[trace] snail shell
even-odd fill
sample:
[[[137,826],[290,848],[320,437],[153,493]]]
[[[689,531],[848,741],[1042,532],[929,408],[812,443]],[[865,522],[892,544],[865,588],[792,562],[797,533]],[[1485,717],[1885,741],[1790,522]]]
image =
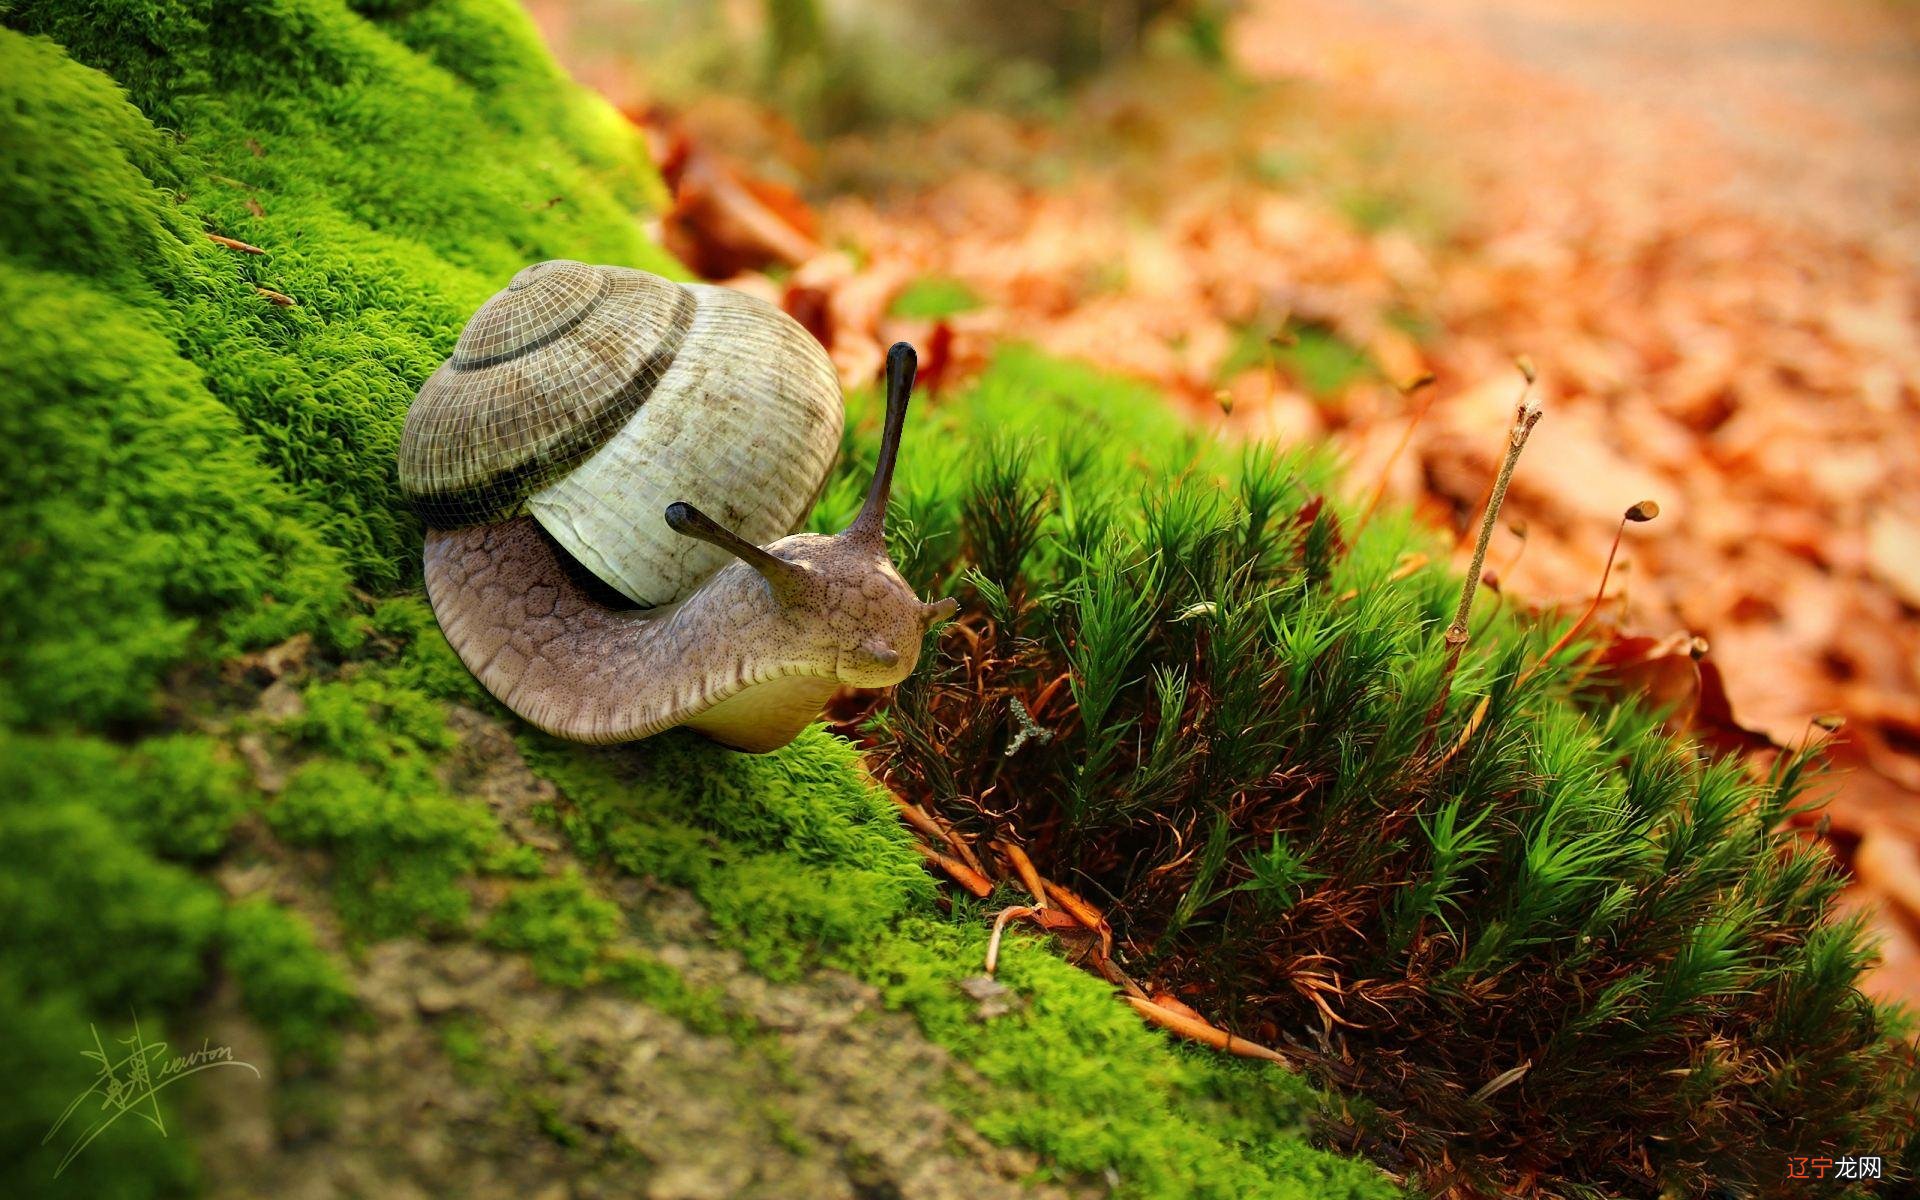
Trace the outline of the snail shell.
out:
[[[726,550],[670,531],[662,514],[671,502],[688,502],[757,546],[799,529],[824,485],[838,450],[844,415],[835,370],[818,342],[786,314],[751,296],[711,285],[684,285],[638,270],[559,260],[529,265],[472,317],[450,357],[423,386],[405,421],[399,459],[399,481],[429,525],[442,530],[498,522],[525,511],[580,565],[642,608],[682,601],[730,558]]]

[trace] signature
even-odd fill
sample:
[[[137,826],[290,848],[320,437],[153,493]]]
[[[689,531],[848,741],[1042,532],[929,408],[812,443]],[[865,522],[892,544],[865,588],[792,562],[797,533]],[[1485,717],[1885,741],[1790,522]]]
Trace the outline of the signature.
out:
[[[43,1146],[54,1139],[79,1112],[92,1115],[92,1124],[73,1123],[78,1130],[55,1172],[56,1179],[84,1149],[122,1117],[130,1113],[148,1122],[164,1136],[168,1135],[157,1099],[158,1092],[186,1077],[222,1067],[246,1068],[259,1078],[259,1071],[251,1064],[234,1059],[231,1047],[207,1045],[184,1055],[170,1055],[166,1042],[145,1042],[135,1014],[133,1034],[116,1040],[125,1051],[116,1056],[108,1051],[96,1029],[90,1026],[95,1046],[81,1054],[96,1064],[96,1075],[90,1087],[69,1104],[42,1141]]]

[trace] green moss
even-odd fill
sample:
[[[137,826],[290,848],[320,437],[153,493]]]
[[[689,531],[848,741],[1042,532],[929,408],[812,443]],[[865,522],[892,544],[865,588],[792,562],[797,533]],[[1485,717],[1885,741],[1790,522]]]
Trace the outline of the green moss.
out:
[[[561,1103],[553,1097],[539,1093],[528,1093],[524,1098],[527,1107],[534,1119],[536,1127],[546,1136],[563,1148],[574,1149],[584,1145],[590,1139],[587,1131],[561,1116]]]
[[[10,351],[0,369],[0,432],[12,449],[0,462],[0,510],[14,567],[0,578],[0,721],[16,725],[96,724],[148,715],[165,672],[184,657],[219,655],[312,628],[337,641],[342,628],[333,615],[346,600],[346,576],[290,491],[259,463],[235,419],[206,394],[193,367],[175,355],[170,335],[153,315],[72,277],[0,268],[0,320]],[[0,81],[23,78],[11,67],[0,66]],[[0,32],[0,55],[12,43]]]
[[[143,842],[166,857],[200,861],[217,855],[226,847],[232,827],[255,799],[243,767],[223,743],[204,735],[173,734],[141,742],[126,762],[127,786],[116,790],[113,799],[122,820]]]
[[[62,1170],[63,1156],[91,1124],[95,1109],[81,1109],[51,1138],[48,1133],[67,1107],[98,1081],[98,1066],[83,1055],[98,1048],[123,1051],[119,1039],[135,1032],[127,1016],[99,1016],[67,991],[49,991],[17,979],[6,965],[0,965],[0,1061],[0,1079],[7,1080],[8,1102],[0,1108],[0,1194],[44,1200],[173,1200],[198,1194],[199,1173],[188,1138],[182,1137],[182,1087],[167,1088],[155,1097],[161,1118],[173,1136],[162,1139],[146,1121],[123,1118],[107,1128]],[[169,1040],[166,1026],[150,1013],[139,1025],[146,1042]]]
[[[50,808],[74,805],[93,808],[114,822],[128,842],[173,860],[194,861],[212,857],[225,847],[232,827],[253,796],[241,766],[218,740],[200,735],[173,734],[145,740],[128,749],[97,738],[8,736],[3,741],[9,761],[0,771],[0,780]]]
[[[557,878],[522,885],[513,890],[492,914],[481,936],[498,947],[529,952],[536,975],[545,982],[577,989],[589,983],[609,942],[619,933],[624,922],[619,906],[592,894],[577,874],[570,873]]]
[[[1322,325],[1293,323],[1277,332],[1270,326],[1250,326],[1240,329],[1234,345],[1218,370],[1223,380],[1246,370],[1271,364],[1315,398],[1335,398],[1354,382],[1377,376],[1378,371],[1368,353]]]
[[[324,848],[332,854],[334,898],[341,916],[358,936],[375,939],[415,932],[448,932],[464,928],[471,901],[464,882],[499,835],[485,812],[448,796],[412,769],[386,778],[362,765],[320,758],[296,770],[267,816],[272,829],[290,843]]]
[[[17,216],[0,231],[0,332],[12,349],[0,373],[0,432],[16,450],[0,469],[12,553],[31,567],[0,580],[0,720],[89,723],[147,714],[164,669],[184,658],[269,642],[306,628],[343,640],[347,579],[384,587],[410,576],[418,533],[392,486],[392,463],[404,408],[474,307],[526,260],[563,255],[677,271],[632,220],[662,200],[639,138],[604,104],[560,77],[517,8],[507,3],[420,4],[384,26],[328,0],[271,5],[38,5],[9,11],[0,39],[0,105],[10,132],[0,150],[0,190]],[[241,239],[267,251],[247,256],[209,242],[205,230]],[[266,303],[256,285],[295,297],[291,309]]]
[[[945,277],[922,277],[911,282],[894,297],[888,308],[889,315],[901,318],[934,320],[963,314],[981,307],[981,301],[977,294],[963,282]]]
[[[339,1026],[357,1010],[357,1002],[342,966],[317,945],[312,929],[303,918],[265,898],[254,898],[230,906],[224,917],[221,935],[224,965],[237,982],[248,1010],[268,1031],[280,1056],[328,1062],[336,1052]]]
[[[522,744],[531,764],[562,787],[572,805],[561,818],[579,842],[628,872],[693,889],[755,967],[783,978],[931,899],[931,882],[919,865],[890,806],[862,782],[851,746],[815,728],[805,733],[784,753],[766,756],[736,755],[686,734],[656,738],[643,756],[620,750],[586,751],[550,739],[530,737]]]
[[[486,1080],[492,1066],[487,1050],[484,1032],[475,1018],[459,1013],[452,1013],[438,1025],[442,1049],[464,1083],[476,1084]]]
[[[394,684],[436,698],[485,708],[497,706],[462,663],[445,638],[425,598],[415,595],[403,595],[381,601],[374,609],[371,624],[374,636],[387,644],[389,663],[386,675]]]
[[[474,875],[536,875],[537,856],[507,840],[483,805],[447,791],[445,701],[491,706],[456,664],[419,598],[363,599],[417,583],[418,529],[394,492],[392,463],[405,407],[475,306],[527,260],[563,256],[678,272],[635,221],[663,199],[637,136],[610,108],[562,79],[508,0],[112,2],[13,6],[0,15],[0,191],[13,218],[0,227],[0,433],[15,451],[0,463],[0,516],[17,569],[0,577],[0,727],[0,808],[0,1014],[62,1052],[87,1022],[134,1007],[156,1027],[194,1003],[218,954],[283,1053],[323,1059],[351,1009],[341,970],[296,914],[259,899],[229,907],[204,877],[172,861],[217,857],[252,806],[283,841],[318,850],[350,940],[466,931]],[[850,746],[814,730],[783,755],[747,759],[673,736],[636,750],[588,752],[527,735],[528,757],[569,789],[555,813],[598,862],[692,887],[750,961],[777,975],[837,962],[887,982],[955,1046],[967,1031],[907,983],[964,968],[979,950],[974,926],[916,959],[935,891],[886,801],[865,784]],[[1140,1146],[1253,1194],[1274,1193],[1298,1108],[1223,1108],[1213,1090],[1240,1091],[1230,1068],[1171,1051],[1065,968],[1030,982],[1035,1004],[992,1069],[1010,1104],[1035,1102],[1065,1133],[983,1114],[996,1136],[1043,1142],[1063,1171],[1134,1162],[1101,1131],[1096,1105],[1017,1076],[1018,1050],[1063,1066],[1087,1017],[1120,1022],[1129,1065],[1172,1080],[1130,1111]],[[607,931],[605,900],[565,879],[512,888],[488,935],[530,955],[547,978],[623,988],[705,1029],[751,1036],[723,1004]],[[278,726],[243,716],[228,735],[178,731],[205,696],[167,693],[172,674],[304,632],[317,642],[304,713]],[[1060,419],[1103,431],[1112,445],[1181,443],[1146,393],[1035,357],[969,401],[979,413],[1024,414],[1037,387]],[[179,1137],[162,1144],[127,1127],[89,1150],[76,1195],[165,1195],[192,1187],[190,1159]],[[69,1078],[14,1052],[7,1077],[55,1080],[9,1107],[8,1149],[51,1125]],[[244,734],[293,769],[271,801],[254,795],[226,742]],[[924,508],[940,486],[929,454],[914,483]],[[847,510],[853,476],[843,474],[825,511]],[[213,243],[208,232],[261,248],[256,256]]]
[[[156,1014],[192,995],[204,978],[203,954],[217,931],[221,902],[217,892],[190,871],[155,858],[113,816],[123,801],[118,792],[127,779],[117,759],[98,742],[0,737],[0,958],[35,993],[65,993],[97,1011],[125,1013],[130,1006]]]
[[[303,690],[304,710],[279,726],[295,756],[305,754],[278,797],[264,809],[269,827],[292,844],[326,848],[332,855],[334,903],[356,939],[463,930],[470,907],[469,879],[475,874],[536,877],[542,869],[538,853],[506,836],[487,807],[450,792],[441,778],[442,758],[456,746],[443,703],[404,682],[418,665],[404,654],[390,663],[356,663],[352,675],[315,682]]]
[[[691,986],[680,973],[624,937],[627,921],[619,906],[600,894],[575,871],[516,887],[492,913],[481,936],[496,947],[528,953],[536,975],[545,983],[574,989],[600,985],[611,986],[677,1019],[696,1032],[727,1035],[744,1046],[757,1044],[759,1032],[753,1023],[732,1012],[723,993]]]
[[[905,924],[862,956],[854,968],[881,986],[890,1003],[911,1009],[929,1033],[999,1088],[992,1104],[972,1111],[976,1127],[992,1138],[1035,1148],[1063,1174],[1117,1172],[1122,1195],[1146,1197],[1385,1197],[1396,1193],[1374,1168],[1311,1149],[1303,1133],[1320,1100],[1298,1077],[1268,1067],[1185,1050],[1173,1051],[1104,985],[1027,938],[1015,934],[1005,946],[998,978],[1025,1002],[1016,1012],[984,1021],[957,984],[977,972],[985,944],[979,925],[920,918]]]
[[[305,711],[287,726],[289,732],[312,748],[376,767],[397,771],[422,767],[427,753],[449,749],[453,743],[442,706],[420,691],[390,681],[383,673],[315,683],[304,690]]]
[[[1302,964],[1326,963],[1346,977],[1381,981],[1382,995],[1325,997],[1352,1055],[1319,1067],[1395,1112],[1393,1134],[1417,1164],[1438,1174],[1464,1165],[1484,1191],[1520,1186],[1511,1140],[1523,1133],[1536,1165],[1570,1186],[1630,1190],[1649,1179],[1688,1192],[1711,1180],[1755,1180],[1753,1164],[1863,1144],[1904,1145],[1916,1105],[1912,1053],[1887,1032],[1896,1022],[1854,990],[1870,953],[1853,924],[1828,925],[1840,877],[1782,825],[1804,802],[1809,759],[1788,754],[1765,783],[1668,738],[1649,715],[1608,697],[1573,694],[1561,672],[1587,653],[1576,647],[1543,671],[1526,672],[1555,632],[1514,617],[1490,596],[1449,686],[1442,636],[1459,584],[1440,570],[1398,571],[1407,554],[1431,548],[1396,515],[1357,528],[1315,481],[1313,465],[1254,448],[1235,461],[1164,434],[1105,448],[1112,434],[1074,404],[1046,412],[1048,367],[1019,357],[991,368],[976,395],[941,406],[942,449],[902,468],[904,563],[917,584],[953,588],[971,619],[970,637],[945,637],[863,733],[890,782],[979,839],[1016,830],[1043,873],[1105,900],[1131,966],[1241,1032],[1309,1028],[1323,1013],[1294,983]],[[1473,1094],[1519,1062],[1529,1064],[1524,1086]],[[1024,415],[996,401],[1008,389],[1027,399]],[[1048,692],[1040,738],[1024,729]]]

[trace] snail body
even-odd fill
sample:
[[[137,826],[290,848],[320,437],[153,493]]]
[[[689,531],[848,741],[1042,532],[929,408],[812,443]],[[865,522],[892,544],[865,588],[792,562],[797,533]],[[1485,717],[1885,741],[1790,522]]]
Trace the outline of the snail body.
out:
[[[559,262],[527,268],[470,321],[453,356],[421,389],[403,431],[399,479],[426,519],[425,578],[430,602],[451,645],[488,691],[539,729],[580,742],[625,742],[684,725],[738,750],[771,751],[799,734],[839,686],[888,687],[912,673],[925,631],[953,614],[955,602],[921,603],[887,556],[883,521],[914,371],[912,348],[897,344],[888,356],[888,407],[879,466],[860,516],[840,535],[797,533],[827,481],[843,422],[837,383],[819,344],[776,308],[722,288],[678,284],[636,271]]]

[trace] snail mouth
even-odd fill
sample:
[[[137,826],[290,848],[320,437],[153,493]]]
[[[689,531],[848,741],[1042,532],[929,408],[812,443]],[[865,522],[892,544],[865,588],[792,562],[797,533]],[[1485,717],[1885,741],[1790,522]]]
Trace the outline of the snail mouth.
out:
[[[842,647],[836,651],[833,670],[835,679],[844,686],[872,690],[895,686],[910,675],[915,663],[906,659],[901,653],[890,648],[878,651],[862,647]]]

